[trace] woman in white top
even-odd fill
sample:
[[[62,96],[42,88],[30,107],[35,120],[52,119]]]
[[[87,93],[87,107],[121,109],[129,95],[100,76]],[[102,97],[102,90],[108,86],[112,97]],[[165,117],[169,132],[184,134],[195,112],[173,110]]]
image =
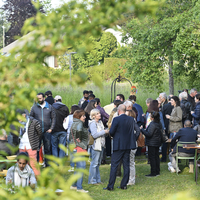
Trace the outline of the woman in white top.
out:
[[[64,119],[63,124],[64,129],[67,130],[67,141],[69,144],[69,137],[70,131],[73,121],[73,115],[76,110],[81,110],[79,106],[77,105],[73,105],[72,104],[71,109],[70,115],[69,115]]]
[[[89,175],[88,184],[94,184],[96,185],[101,182],[99,167],[101,163],[102,146],[103,148],[105,144],[105,136],[103,136],[109,132],[107,128],[107,130],[104,130],[104,126],[101,120],[101,115],[99,110],[97,109],[92,109],[90,113],[90,118],[93,120],[89,122],[89,127],[91,134],[94,139],[94,143],[91,147],[91,150],[92,160],[90,164]]]
[[[34,172],[28,164],[29,157],[27,152],[22,152],[18,154],[17,159],[17,163],[13,166],[8,169],[6,179],[6,184],[13,184],[11,185],[16,186],[21,187],[19,186],[25,187],[30,185],[33,189],[34,189],[37,183]]]
[[[76,110],[81,110],[79,106],[77,105],[72,105],[71,108],[70,115],[69,115],[64,119],[63,124],[64,129],[67,130],[67,140],[68,148],[70,143],[69,139],[70,131],[73,121],[73,115]],[[72,161],[73,157],[72,159],[73,154],[70,154],[70,164],[71,168],[67,171],[72,172],[74,171],[74,163]]]

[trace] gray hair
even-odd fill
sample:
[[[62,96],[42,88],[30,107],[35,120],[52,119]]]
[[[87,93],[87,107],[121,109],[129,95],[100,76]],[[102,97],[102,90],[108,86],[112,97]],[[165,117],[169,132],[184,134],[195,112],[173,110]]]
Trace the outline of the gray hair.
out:
[[[93,108],[90,112],[90,119],[94,119],[97,114],[101,112],[99,110],[95,108],[94,110]]]
[[[189,120],[185,120],[184,124],[186,128],[187,127],[191,127],[191,121]]]
[[[156,99],[158,102],[158,103],[162,101],[161,100],[159,97]]]
[[[159,97],[161,94],[162,98],[165,98],[165,100],[167,100],[167,96],[165,92],[161,93],[160,93]]]
[[[187,99],[188,95],[187,92],[182,92],[179,94],[179,98],[183,99]]]
[[[134,106],[133,105],[133,103],[131,101],[127,100],[122,104],[124,104],[126,108]]]
[[[146,104],[150,104],[153,100],[152,98],[147,98],[146,100]]]
[[[190,91],[190,94],[194,92],[196,92],[198,91],[194,88],[193,87]]]
[[[173,95],[171,94],[168,95],[168,100],[170,100]]]

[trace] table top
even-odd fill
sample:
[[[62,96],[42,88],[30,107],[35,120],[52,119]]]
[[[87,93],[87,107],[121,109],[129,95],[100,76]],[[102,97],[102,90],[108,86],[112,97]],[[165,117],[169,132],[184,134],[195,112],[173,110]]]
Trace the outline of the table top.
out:
[[[16,163],[18,161],[16,160],[10,160],[6,159],[4,160],[0,160],[0,163]]]
[[[187,148],[200,149],[200,145],[196,144],[183,144],[183,148]]]

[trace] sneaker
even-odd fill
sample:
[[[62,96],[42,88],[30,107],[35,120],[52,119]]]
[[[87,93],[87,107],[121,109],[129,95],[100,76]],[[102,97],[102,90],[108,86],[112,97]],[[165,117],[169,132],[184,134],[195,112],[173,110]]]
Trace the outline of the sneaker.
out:
[[[74,172],[74,167],[72,167],[67,171],[70,172]]]
[[[147,177],[156,177],[156,175],[148,174],[149,175],[144,175]]]
[[[159,173],[157,174],[156,175],[156,176],[160,176],[160,173]]]
[[[77,190],[77,187],[75,186],[70,186],[70,189],[73,190]]]
[[[40,165],[42,165],[43,167],[44,163],[44,162],[41,163],[40,161],[39,164]]]
[[[169,166],[168,169],[171,173],[175,173],[177,171],[171,166]]]
[[[54,192],[59,193],[65,192],[63,191],[64,190],[58,189]]]
[[[78,191],[77,189],[77,192],[88,193],[89,191],[83,189],[79,189]]]
[[[132,183],[130,182],[126,185],[131,185],[129,186],[134,185],[136,184],[134,183]]]
[[[172,166],[171,162],[168,162],[168,167]]]

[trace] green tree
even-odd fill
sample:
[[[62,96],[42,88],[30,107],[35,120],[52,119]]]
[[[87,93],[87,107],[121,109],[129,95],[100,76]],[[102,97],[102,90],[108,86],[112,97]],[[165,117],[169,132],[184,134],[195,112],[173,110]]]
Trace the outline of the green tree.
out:
[[[0,96],[0,131],[3,127],[6,131],[10,131],[10,125],[20,126],[16,119],[20,119],[20,115],[17,115],[16,110],[21,108],[25,108],[29,110],[32,105],[38,89],[46,84],[50,84],[54,85],[58,83],[63,84],[69,83],[69,76],[65,72],[57,74],[49,75],[49,69],[44,61],[47,56],[55,56],[64,55],[67,49],[72,48],[77,50],[77,53],[83,53],[91,50],[90,37],[99,38],[102,31],[102,26],[108,28],[113,26],[121,14],[130,10],[134,10],[135,2],[128,0],[90,1],[74,1],[67,2],[61,7],[51,12],[46,16],[39,11],[36,16],[25,21],[23,28],[23,33],[28,35],[20,40],[24,40],[16,48],[11,51],[9,56],[0,56],[0,85],[1,89]],[[69,190],[69,186],[79,178],[79,174],[72,176],[66,181],[63,176],[67,169],[65,165],[66,159],[62,160],[58,158],[51,158],[53,162],[51,163],[52,167],[45,169],[42,173],[38,183],[37,192],[34,193],[29,187],[23,188],[19,188],[19,191],[14,194],[10,194],[10,192],[0,188],[0,199],[4,200],[25,199],[58,199],[55,193],[55,189],[59,188],[64,190],[63,194],[58,198],[63,199],[91,199],[87,194],[79,194]],[[74,76],[71,83],[80,83],[84,81],[84,73]],[[32,2],[35,6],[38,11],[41,7],[38,1],[37,3]],[[78,155],[73,162],[79,161],[84,159]],[[78,46],[83,41],[85,41],[85,46]],[[153,9],[147,11],[152,13]],[[33,22],[38,25],[33,26]]]
[[[200,14],[200,1],[198,1],[192,9],[187,14],[192,17],[190,17],[190,21],[187,22],[185,26],[181,27],[180,31],[174,44],[174,48],[173,50],[175,59],[179,62],[175,62],[174,68],[174,72],[175,76],[182,76],[184,77],[184,81],[187,82],[187,83],[190,88],[195,87],[199,89],[200,88],[199,84],[200,72],[200,53],[199,55],[200,47],[200,38],[199,40],[200,31],[199,33],[200,28],[200,24],[199,20]]]
[[[125,42],[129,37],[133,38],[132,48],[131,53],[132,54],[130,60],[127,62],[126,66],[134,80],[147,88],[153,88],[154,85],[161,90],[164,79],[164,73],[168,68],[169,80],[169,92],[174,95],[174,77],[176,77],[173,73],[175,72],[176,66],[176,62],[181,63],[180,57],[177,55],[181,55],[181,52],[177,53],[177,41],[182,30],[190,24],[192,24],[192,19],[194,19],[195,12],[193,11],[196,6],[198,1],[187,1],[181,0],[179,1],[167,1],[167,4],[161,8],[157,14],[157,18],[153,18],[148,16],[143,19],[142,21],[135,18],[130,22],[127,25],[124,29],[125,29],[127,35],[123,38]]]
[[[112,33],[108,32],[103,32],[103,34],[98,38],[90,37],[90,47],[89,51],[88,51],[83,54],[76,54],[73,56],[75,64],[75,69],[77,70],[81,70],[85,68],[86,68],[100,64],[104,62],[104,58],[109,57],[111,52],[117,47],[117,41],[115,37]],[[84,41],[83,43],[80,43],[80,46],[84,46],[85,45]]]
[[[4,39],[5,37],[5,32],[8,31],[8,30],[10,26],[10,24],[6,21],[5,14],[1,9],[0,11],[0,50],[3,46],[3,26],[4,28],[4,32],[5,30],[4,35]],[[5,40],[4,41],[5,43]]]

